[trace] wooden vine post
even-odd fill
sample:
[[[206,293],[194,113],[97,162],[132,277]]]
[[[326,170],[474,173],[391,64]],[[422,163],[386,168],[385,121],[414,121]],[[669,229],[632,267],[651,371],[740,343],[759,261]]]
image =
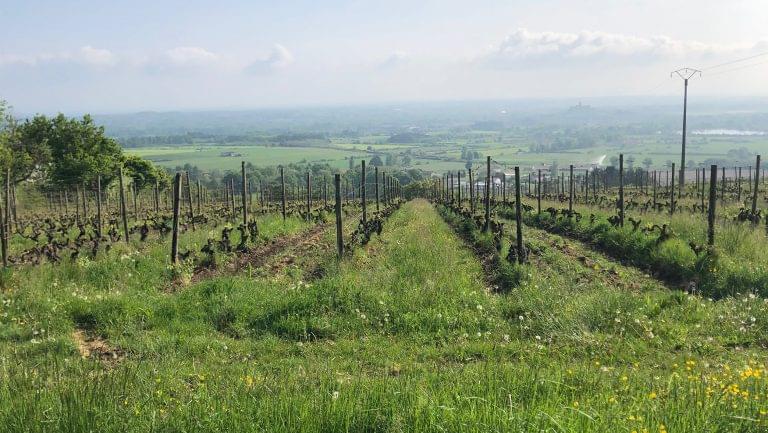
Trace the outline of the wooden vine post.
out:
[[[181,177],[181,173],[176,173],[173,185],[173,213],[172,232],[171,255],[171,260],[174,265],[178,262],[178,246],[179,224],[180,203],[181,187],[182,178]]]
[[[153,193],[154,192],[153,196],[154,200],[154,212],[158,214],[160,206],[159,199],[160,190],[159,187],[159,182],[157,179],[155,182]]]
[[[573,182],[574,180],[573,175],[574,171],[574,166],[571,164],[569,167],[569,218],[571,218],[573,213],[573,206],[574,190],[574,186]]]
[[[380,210],[380,206],[379,185],[379,179],[378,166],[375,166],[375,191],[376,211],[379,212]]]
[[[337,256],[340,260],[343,254],[343,244],[342,221],[342,214],[341,191],[341,183],[340,174],[334,174],[335,202],[336,230],[337,252]]]
[[[485,220],[483,228],[483,232],[488,232],[490,225],[490,194],[491,172],[491,157],[487,155],[485,190]]]
[[[125,240],[127,244],[129,241],[129,233],[127,215],[126,202],[124,186],[123,173],[123,167],[119,167],[119,182],[120,194],[121,214],[124,232]]]
[[[506,177],[506,172],[502,171],[502,198],[502,202],[506,207],[507,202],[507,198]]]
[[[311,215],[311,175],[309,171],[306,174],[306,208],[307,218],[306,216],[307,221],[310,221]]]
[[[675,163],[672,163],[672,173],[670,193],[670,214],[673,215],[675,211]],[[702,204],[704,200],[702,193]],[[703,186],[703,179],[702,181],[702,188]],[[703,203],[702,206],[703,208]]]
[[[136,185],[135,180],[132,180],[131,184],[132,192],[133,203],[134,213],[134,219],[137,220],[139,219],[139,203],[138,196],[139,192]]]
[[[619,196],[618,200],[619,216],[619,222],[621,227],[625,226],[624,225],[624,186],[623,167],[623,163],[624,159],[623,154],[619,154]]]
[[[88,220],[88,216],[87,195],[87,189],[85,183],[83,183],[82,192],[82,198],[83,212],[84,220],[86,221]],[[14,195],[14,200],[15,198],[15,193]]]
[[[720,190],[721,199],[721,203],[722,201],[724,204],[725,199],[726,181],[726,176],[725,167],[722,167],[721,192]]]
[[[242,192],[242,216],[243,218],[242,223],[244,227],[247,227],[248,221],[247,190],[246,192],[247,182],[247,178],[245,164],[243,160],[241,163],[241,170]]]
[[[715,238],[715,218],[717,195],[716,196],[717,174],[717,165],[711,165],[710,184],[708,218],[708,246],[714,246]]]
[[[458,203],[460,207],[462,202],[461,189],[461,171],[458,171],[457,174],[457,181],[458,189],[457,193],[458,197]]]
[[[470,205],[470,209],[471,213],[474,213],[475,207],[474,187],[473,184],[473,175],[472,170],[470,167],[468,170],[468,179],[469,185],[468,183]]]
[[[197,209],[197,213],[200,214],[202,213],[201,209],[202,195],[201,181],[200,181],[199,177],[196,182],[196,195]]]
[[[235,190],[234,179],[230,179],[230,195],[231,215],[233,220],[236,220],[236,215],[237,215],[236,211],[235,196],[234,198]]]
[[[188,211],[190,220],[190,224],[192,228],[192,230],[196,230],[195,223],[195,216],[192,202],[191,189],[191,181],[190,176],[188,170],[185,174],[186,180],[186,190]]]
[[[284,169],[281,165],[280,169],[281,191],[281,210],[283,221],[287,220],[286,219],[286,191],[285,186]]]
[[[752,197],[752,206],[751,211],[753,216],[755,216],[757,212],[757,200],[759,189],[760,166],[761,160],[761,155],[757,155],[756,158],[755,174],[754,183],[754,187]]]
[[[701,205],[701,212],[703,213],[705,210],[705,205],[704,207],[705,201],[706,173],[705,168],[701,168],[701,191],[700,195]]]
[[[3,267],[8,267],[8,250],[10,226],[9,225],[9,219],[10,211],[9,213],[10,199],[9,195],[10,187],[10,169],[6,170],[5,183],[5,193],[3,207],[4,207],[0,215],[0,249],[2,253],[2,257]]]
[[[102,215],[102,198],[101,177],[100,173],[97,177],[97,192],[96,196],[97,214],[97,233],[99,238],[101,238],[103,232],[103,228],[102,226],[103,222]]]
[[[518,166],[514,167],[515,177],[515,197],[516,219],[516,243],[518,263],[524,263],[524,247],[522,229],[522,212],[521,197],[520,174],[520,170]]]
[[[362,216],[362,221],[364,225],[367,221],[366,194],[366,166],[364,158],[361,162],[361,194]]]
[[[542,185],[542,172],[540,168],[538,171],[537,193],[537,212],[540,216],[541,212],[541,197],[542,189],[541,191]]]

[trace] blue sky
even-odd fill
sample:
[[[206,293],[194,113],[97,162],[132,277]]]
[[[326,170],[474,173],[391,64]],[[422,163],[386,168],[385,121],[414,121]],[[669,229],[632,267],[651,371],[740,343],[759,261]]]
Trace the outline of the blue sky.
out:
[[[149,110],[233,109],[279,106],[369,103],[392,101],[679,94],[680,84],[668,76],[671,70],[681,66],[704,67],[768,51],[768,3],[764,0],[662,0],[414,1],[112,1],[0,1],[0,96],[21,112],[115,112]],[[698,95],[768,95],[767,57],[744,63],[745,69],[723,67],[707,70],[695,86]]]

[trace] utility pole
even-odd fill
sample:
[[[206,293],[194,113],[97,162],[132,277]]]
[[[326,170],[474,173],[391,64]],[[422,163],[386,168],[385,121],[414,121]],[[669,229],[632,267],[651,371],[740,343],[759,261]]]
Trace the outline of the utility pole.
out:
[[[672,72],[670,75],[672,77],[676,75],[684,80],[684,97],[683,118],[682,141],[682,148],[679,180],[680,196],[684,193],[684,182],[685,184],[684,173],[686,160],[685,159],[686,143],[687,121],[687,102],[688,84],[689,80],[697,74],[701,77],[701,71],[687,67]]]

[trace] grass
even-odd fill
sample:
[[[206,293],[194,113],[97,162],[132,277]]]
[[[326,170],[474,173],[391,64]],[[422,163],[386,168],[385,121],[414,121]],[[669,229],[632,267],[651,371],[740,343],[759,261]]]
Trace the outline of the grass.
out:
[[[240,167],[241,161],[245,160],[259,166],[274,166],[295,163],[327,163],[335,168],[348,168],[347,157],[352,156],[358,158],[366,155],[363,151],[366,146],[358,145],[359,151],[334,149],[315,147],[268,147],[267,146],[192,146],[135,148],[125,149],[127,153],[136,155],[150,160],[161,166],[172,168],[183,165],[188,163],[203,170],[211,170],[216,169],[237,171]],[[242,155],[237,157],[220,157],[221,152],[232,152]]]
[[[613,228],[605,219],[613,213],[605,209],[577,204],[573,208],[584,215],[581,221],[560,217],[553,219],[545,211],[540,215],[526,215],[526,222],[534,226],[572,235],[580,239],[588,241],[620,258],[653,270],[668,278],[682,282],[694,281],[706,295],[719,297],[741,293],[757,293],[763,296],[768,295],[768,258],[762,253],[765,243],[765,226],[734,222],[729,219],[718,219],[715,228],[715,248],[710,254],[702,253],[697,255],[688,244],[692,242],[706,247],[707,224],[705,215],[681,212],[677,214],[628,212],[627,219],[631,216],[642,221],[642,227],[666,224],[673,228],[674,238],[658,243],[658,231],[647,235],[640,230],[634,231],[628,220],[623,228]],[[542,208],[568,206],[555,202],[542,202]],[[591,224],[589,220],[590,213],[596,215],[598,222]]]
[[[521,284],[502,294],[489,290],[481,264],[428,202],[420,200],[407,203],[387,220],[383,234],[337,265],[330,261],[323,277],[313,280],[299,266],[261,277],[242,275],[216,277],[169,294],[156,286],[150,275],[138,274],[128,279],[105,269],[108,286],[81,275],[65,284],[68,268],[42,267],[32,279],[9,275],[0,312],[0,421],[4,431],[160,431],[435,432],[542,431],[616,432],[765,431],[768,390],[765,355],[768,304],[759,298],[744,296],[715,301],[670,291],[658,282],[635,286],[636,273],[614,263],[617,275],[598,273],[540,238],[542,249]],[[75,327],[85,328],[125,351],[125,359],[112,363],[81,359],[70,336]]]

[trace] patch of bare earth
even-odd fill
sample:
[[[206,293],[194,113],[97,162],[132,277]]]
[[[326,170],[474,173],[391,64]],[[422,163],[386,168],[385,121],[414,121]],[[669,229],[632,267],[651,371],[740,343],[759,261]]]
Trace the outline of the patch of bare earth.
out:
[[[85,331],[77,329],[72,334],[72,338],[77,347],[78,351],[83,359],[93,359],[108,363],[117,363],[125,357],[125,352],[118,348],[112,346],[106,341],[100,337],[87,334]]]
[[[280,255],[274,254],[262,262],[260,266],[267,266],[270,273],[275,274],[280,272],[287,267],[298,263],[302,258],[314,256],[318,251],[325,250],[330,250],[331,245],[323,242],[322,239],[325,233],[325,225],[308,233],[293,247],[289,247],[283,250],[287,253]],[[276,257],[273,261],[269,259]]]

